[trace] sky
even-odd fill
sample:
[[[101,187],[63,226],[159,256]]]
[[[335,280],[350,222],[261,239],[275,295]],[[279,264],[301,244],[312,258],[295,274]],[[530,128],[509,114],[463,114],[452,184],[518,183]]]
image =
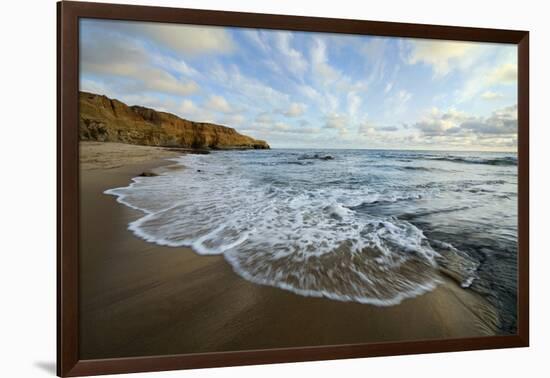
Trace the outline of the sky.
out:
[[[130,105],[140,105],[172,113],[189,120],[227,125],[246,135],[265,140],[274,148],[360,148],[515,151],[517,146],[517,45],[304,32],[139,22],[81,19],[80,24],[80,90],[106,95]]]

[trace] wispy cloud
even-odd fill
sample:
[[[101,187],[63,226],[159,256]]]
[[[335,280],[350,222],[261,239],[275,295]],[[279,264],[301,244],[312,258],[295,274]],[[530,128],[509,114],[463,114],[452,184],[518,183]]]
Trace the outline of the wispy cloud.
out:
[[[457,69],[466,69],[472,65],[476,57],[484,49],[478,44],[466,42],[450,41],[422,40],[410,40],[403,43],[405,61],[409,64],[415,64],[420,63],[428,65],[432,68],[434,76],[438,78],[442,77]]]
[[[485,100],[496,100],[504,97],[501,93],[490,91],[485,91],[485,92],[481,94],[481,98]]]

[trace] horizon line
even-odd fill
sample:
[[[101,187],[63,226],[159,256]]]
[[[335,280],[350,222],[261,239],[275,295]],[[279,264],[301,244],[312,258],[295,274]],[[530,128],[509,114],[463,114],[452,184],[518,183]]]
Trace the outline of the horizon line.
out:
[[[400,148],[368,148],[370,147],[361,148],[349,147],[351,148],[329,147],[276,147],[270,146],[270,150],[281,149],[291,149],[295,150],[304,149],[336,150],[361,150],[384,151],[413,151],[436,152],[470,152],[493,153],[513,153],[517,154],[519,152],[516,150],[466,150],[432,149],[422,149]]]

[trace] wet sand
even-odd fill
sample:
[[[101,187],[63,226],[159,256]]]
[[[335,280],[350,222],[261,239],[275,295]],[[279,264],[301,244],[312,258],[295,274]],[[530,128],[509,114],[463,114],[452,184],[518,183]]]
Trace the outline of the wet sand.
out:
[[[141,213],[116,202],[115,197],[103,193],[106,189],[128,185],[132,177],[169,163],[165,159],[179,154],[162,148],[121,145],[111,143],[85,143],[81,150],[82,167],[80,173],[81,186],[80,255],[80,354],[82,359],[88,359],[273,348],[482,336],[496,334],[494,309],[476,293],[459,287],[455,282],[442,276],[443,283],[430,293],[404,301],[397,306],[383,307],[300,296],[280,289],[251,283],[238,276],[221,256],[200,256],[188,248],[163,247],[143,241],[127,230],[128,223],[140,217]]]

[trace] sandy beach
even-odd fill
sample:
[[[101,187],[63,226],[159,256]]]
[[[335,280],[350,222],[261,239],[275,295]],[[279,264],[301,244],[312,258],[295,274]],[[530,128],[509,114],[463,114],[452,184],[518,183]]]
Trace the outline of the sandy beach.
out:
[[[484,336],[496,333],[495,312],[481,296],[472,291],[462,288],[449,278],[441,277],[443,283],[431,292],[390,307],[379,307],[371,305],[300,296],[281,289],[250,283],[235,273],[222,255],[200,256],[188,248],[163,247],[143,241],[127,230],[128,223],[140,217],[141,213],[116,202],[116,197],[102,193],[107,189],[128,185],[132,177],[170,163],[165,159],[182,154],[161,148],[124,145],[113,143],[81,142],[80,199],[81,218],[80,223],[80,357],[88,359],[290,347]]]

